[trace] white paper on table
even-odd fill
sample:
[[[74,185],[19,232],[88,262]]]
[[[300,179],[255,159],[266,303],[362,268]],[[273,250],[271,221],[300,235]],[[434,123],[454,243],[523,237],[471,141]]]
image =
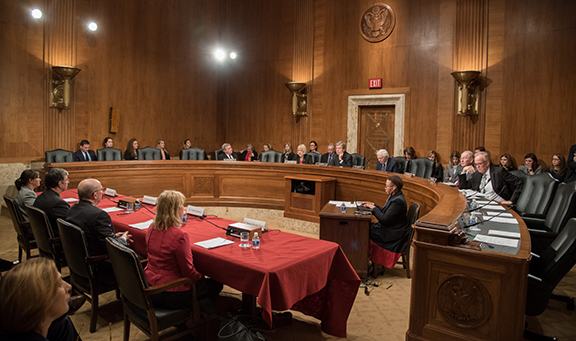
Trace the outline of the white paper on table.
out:
[[[338,201],[332,200],[328,203],[332,205],[341,206],[343,202],[347,208],[354,208],[357,206],[354,203],[350,202],[342,201]]]
[[[232,244],[235,242],[230,240],[229,240],[219,237],[212,239],[195,243],[193,244],[207,249],[210,249],[218,247],[227,245]]]
[[[506,208],[498,204],[494,203],[495,204],[490,204],[483,207],[482,208],[482,209],[487,210],[497,210],[499,211],[506,210]]]
[[[510,224],[518,224],[517,220],[515,218],[497,217],[493,217],[495,218],[490,218],[490,221],[493,222],[503,223]]]
[[[474,239],[475,242],[479,242],[484,243],[495,245],[511,247],[517,247],[518,245],[519,240],[515,239],[511,239],[498,237],[493,237],[485,235],[482,235],[478,234]]]
[[[509,212],[504,213],[496,211],[484,211],[483,214],[489,216],[499,215],[499,217],[508,218],[513,218],[513,215]]]
[[[75,198],[64,198],[63,200],[67,202],[75,202],[80,200],[76,198]]]
[[[102,209],[104,211],[108,213],[120,211],[124,211],[124,209],[117,207],[110,207]]]
[[[153,221],[153,219],[150,219],[150,220],[143,222],[139,223],[131,224],[128,226],[138,229],[145,229],[149,228],[149,227]]]
[[[497,230],[489,230],[487,235],[500,237],[515,238],[519,239],[521,238],[521,234],[518,232],[513,232]]]

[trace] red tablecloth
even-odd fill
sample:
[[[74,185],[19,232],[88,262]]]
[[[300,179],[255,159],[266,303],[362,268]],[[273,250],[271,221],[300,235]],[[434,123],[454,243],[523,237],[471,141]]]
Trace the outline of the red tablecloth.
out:
[[[239,239],[227,236],[224,231],[201,219],[189,216],[188,222],[181,228],[189,234],[191,243],[221,237],[234,241],[234,244],[208,250],[192,244],[195,267],[202,273],[244,293],[257,296],[257,302],[263,307],[263,318],[271,326],[272,310],[297,310],[320,319],[323,331],[334,336],[346,337],[346,323],[361,281],[339,246],[335,243],[272,230],[261,237],[261,249],[239,248]],[[134,242],[131,246],[139,254],[146,255],[145,240],[146,231],[129,227],[130,224],[139,223],[153,218],[153,214],[143,208],[132,214],[110,213],[116,232],[128,230],[132,234]],[[206,220],[224,228],[234,221],[208,216]],[[99,205],[100,208],[112,207],[116,204],[105,198]],[[62,193],[63,198],[76,196],[72,191]],[[155,207],[146,205],[153,212]]]

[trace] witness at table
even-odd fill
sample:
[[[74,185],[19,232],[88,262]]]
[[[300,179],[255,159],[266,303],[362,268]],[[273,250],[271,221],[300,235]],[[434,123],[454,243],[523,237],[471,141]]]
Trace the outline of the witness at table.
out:
[[[247,161],[259,161],[258,157],[258,153],[254,150],[254,148],[252,144],[247,144],[246,148],[247,149],[240,152],[240,160]]]
[[[159,149],[161,153],[161,160],[170,160],[170,156],[168,152],[165,147],[165,141],[161,139],[157,141],[156,149]]]
[[[138,141],[135,139],[130,139],[128,143],[127,148],[124,154],[124,159],[127,160],[137,160],[138,156],[138,146],[139,148]]]
[[[318,143],[317,145],[316,141],[310,141],[309,145],[310,151],[309,149],[309,153],[315,153],[320,155],[320,153],[318,151]]]
[[[266,143],[262,145],[264,146],[263,147],[262,152],[267,152],[273,150],[271,144],[267,143]]]
[[[51,227],[56,237],[59,237],[59,231],[57,225],[57,219],[59,218],[66,219],[70,206],[67,202],[60,197],[60,194],[67,189],[70,181],[66,170],[59,168],[53,168],[47,172],[44,179],[46,188],[36,199],[33,206],[45,212],[48,217]]]
[[[290,161],[295,159],[295,155],[292,150],[292,147],[290,142],[286,142],[284,146],[283,156],[282,158],[282,162]]]
[[[362,203],[363,206],[371,208],[373,216],[379,221],[371,223],[370,232],[370,239],[379,246],[393,252],[401,252],[409,230],[408,220],[406,216],[407,212],[407,206],[405,198],[402,192],[403,182],[401,178],[397,175],[391,175],[386,181],[385,191],[388,196],[387,200],[384,205],[381,207],[373,203],[366,202]]]
[[[34,203],[37,197],[37,195],[34,189],[40,186],[41,180],[37,171],[33,170],[24,170],[19,177],[15,182],[16,189],[18,190],[18,195],[16,199],[16,202],[25,220],[28,221],[28,217],[25,209],[25,205],[33,206]]]
[[[306,145],[302,144],[299,144],[297,148],[297,153],[294,159],[298,164],[312,164],[312,162],[308,156],[306,152]]]
[[[433,171],[431,177],[436,179],[436,180],[441,182],[443,179],[443,169],[442,165],[438,162],[438,159],[437,154],[435,150],[431,150],[428,154],[428,159],[432,161],[433,161]]]
[[[542,165],[541,167],[538,163],[538,159],[534,153],[528,153],[527,155],[526,153],[524,164],[519,166],[518,169],[519,170],[523,172],[528,176],[533,175],[540,174],[543,170]]]
[[[336,157],[332,159],[331,164],[329,164],[333,166],[348,167],[352,167],[353,163],[352,157],[346,150],[346,145],[344,142],[340,141],[336,143]]]
[[[404,156],[408,162],[415,159],[416,157],[416,153],[413,147],[409,146],[403,151],[404,155]]]
[[[103,141],[103,147],[106,148],[113,148],[113,139],[110,137],[106,137]]]
[[[148,283],[153,286],[162,285],[183,277],[187,277],[196,283],[196,296],[201,309],[207,313],[213,313],[217,298],[223,286],[219,282],[206,278],[196,270],[194,263],[188,232],[182,229],[182,217],[184,213],[185,196],[178,191],[166,190],[158,197],[156,215],[152,224],[146,234],[147,255],[148,261],[145,272]],[[191,306],[193,301],[191,286],[186,283],[152,297],[155,306],[168,309],[182,309]],[[189,233],[194,233],[191,229]]]
[[[389,157],[389,152],[385,149],[380,149],[377,153],[377,163],[376,170],[379,171],[384,171],[398,173],[400,168],[397,162],[393,159]]]
[[[92,150],[90,150],[90,144],[88,140],[82,140],[80,143],[80,149],[73,153],[73,161],[75,162],[86,161],[97,161],[96,153]]]
[[[516,170],[516,168],[513,160],[510,154],[506,153],[504,154],[502,154],[500,158],[500,167],[508,171]]]
[[[453,151],[450,156],[450,162],[447,164],[445,173],[444,174],[444,182],[448,182],[453,183],[457,182],[459,173],[462,171],[457,169],[460,165],[460,153],[457,151]]]
[[[219,154],[218,159],[221,160],[237,160],[238,158],[237,154],[233,151],[232,145],[228,143],[224,143],[222,146],[222,152]]]
[[[335,147],[333,143],[329,143],[327,149],[328,152],[322,155],[320,159],[320,163],[325,163],[329,165],[331,164],[332,159],[336,156],[335,151]]]
[[[568,169],[564,155],[560,153],[553,155],[551,165],[544,170],[549,173],[557,180],[561,182],[565,182],[566,175],[568,174]]]
[[[45,340],[74,341],[78,339],[78,334],[72,322],[66,313],[70,310],[69,303],[71,286],[61,278],[54,261],[43,257],[31,259],[17,265],[0,278],[0,340],[40,341]]]

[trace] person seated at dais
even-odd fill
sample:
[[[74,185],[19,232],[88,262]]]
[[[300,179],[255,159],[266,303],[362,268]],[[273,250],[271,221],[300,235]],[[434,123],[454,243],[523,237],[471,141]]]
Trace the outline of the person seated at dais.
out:
[[[500,167],[508,171],[516,170],[516,168],[513,160],[510,154],[506,153],[505,153],[501,155],[500,160]]]
[[[90,142],[87,140],[82,140],[80,143],[80,149],[73,153],[73,161],[75,162],[86,161],[97,161],[96,153],[92,150],[90,150]]]
[[[320,154],[318,151],[318,145],[316,141],[310,141],[309,146],[310,148],[309,153],[313,153]]]
[[[125,150],[124,157],[125,160],[137,160],[138,158],[138,149],[139,145],[137,140],[135,139],[130,139],[127,145],[127,149]]]
[[[113,148],[113,139],[110,137],[106,137],[103,141],[103,147],[106,148]]]
[[[219,154],[218,159],[221,160],[236,160],[238,159],[237,155],[233,150],[232,146],[228,143],[224,143],[222,146],[222,152]]]
[[[156,149],[159,149],[161,153],[161,160],[170,160],[170,156],[167,150],[166,151],[165,141],[161,139],[159,140],[158,140],[156,145]]]
[[[246,150],[241,151],[240,154],[240,160],[247,161],[259,161],[258,154],[254,149],[253,145],[249,143],[246,147]]]
[[[336,143],[336,157],[334,157],[329,165],[335,166],[346,167],[352,167],[353,165],[353,159],[351,155],[346,151],[346,145],[344,142],[340,141]]]
[[[263,152],[267,152],[273,150],[271,144],[269,143],[265,143],[264,145],[263,143],[263,148],[261,153]]]
[[[377,153],[377,163],[376,170],[379,171],[384,171],[398,173],[400,169],[400,168],[397,162],[393,159],[389,157],[389,152],[385,149],[380,149]]]
[[[428,159],[432,161],[433,163],[433,171],[431,177],[436,179],[436,180],[441,182],[443,179],[443,169],[441,164],[438,160],[437,152],[435,150],[431,150],[428,155]]]
[[[334,144],[333,143],[329,143],[327,147],[327,153],[323,154],[321,157],[320,162],[323,163],[331,164],[333,158],[336,157],[335,148]]]
[[[292,147],[290,142],[286,142],[284,146],[283,156],[282,158],[282,162],[290,161],[291,160],[295,160],[295,155],[292,150]]]
[[[460,153],[457,151],[453,151],[450,156],[450,161],[447,165],[446,167],[446,171],[444,173],[444,182],[449,182],[454,183],[458,181],[459,172],[458,168],[460,164]]]
[[[33,206],[37,196],[34,189],[40,186],[41,179],[38,172],[34,170],[24,170],[21,175],[15,182],[16,189],[18,190],[18,195],[15,201],[16,201],[24,219],[28,222],[28,217],[25,209],[25,205]]]
[[[297,153],[293,159],[294,160],[299,164],[311,164],[313,163],[306,153],[306,147],[304,144],[300,144],[297,148]]]

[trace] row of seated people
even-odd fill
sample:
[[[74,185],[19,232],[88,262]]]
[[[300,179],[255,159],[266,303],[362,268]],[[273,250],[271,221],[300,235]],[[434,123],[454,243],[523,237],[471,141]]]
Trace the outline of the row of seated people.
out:
[[[109,214],[97,206],[103,198],[103,187],[97,179],[86,179],[80,182],[77,190],[79,202],[71,206],[59,196],[64,191],[68,189],[69,180],[67,171],[56,167],[47,172],[45,178],[46,191],[36,197],[33,187],[39,185],[39,174],[33,170],[26,170],[16,182],[19,192],[16,202],[24,215],[34,213],[30,207],[38,209],[47,215],[47,226],[52,236],[58,238],[63,234],[61,219],[83,230],[90,258],[107,254],[106,239],[112,240],[120,246],[129,247],[132,241],[129,232],[115,232]],[[148,263],[144,270],[149,286],[163,285],[180,278],[189,278],[190,283],[195,283],[196,297],[201,310],[209,315],[214,312],[216,300],[222,288],[222,284],[204,276],[195,269],[188,235],[179,229],[184,212],[185,196],[178,191],[164,191],[158,198],[156,214],[154,220],[146,235],[147,255]],[[47,338],[48,332],[45,322],[51,323],[62,315],[65,320],[66,337],[49,339],[76,340],[77,334],[66,314],[67,310],[32,312],[21,309],[23,304],[28,307],[27,290],[43,283],[27,283],[13,282],[11,278],[34,262],[28,260],[10,271],[0,283],[0,333],[9,335],[11,340],[19,340],[27,337],[36,340],[39,335]],[[191,308],[193,304],[192,289],[190,285],[185,283],[151,297],[155,308],[174,309],[184,309]],[[108,288],[117,287],[114,266],[111,262],[99,262],[96,268],[98,275],[98,284]],[[43,280],[49,283],[53,279],[59,288],[57,293],[59,298],[69,297],[70,287],[67,283],[60,284],[60,277],[52,260],[51,264],[44,262],[38,266],[44,267],[51,275]],[[73,272],[71,267],[72,282],[82,282],[81,275]],[[91,325],[91,332],[95,331],[96,314],[93,315]],[[61,241],[65,255],[67,251],[64,237]],[[12,299],[13,292],[18,292],[20,299]],[[13,315],[17,309],[25,312]],[[47,293],[53,295],[51,286]],[[19,283],[20,287],[15,287],[13,283]]]

